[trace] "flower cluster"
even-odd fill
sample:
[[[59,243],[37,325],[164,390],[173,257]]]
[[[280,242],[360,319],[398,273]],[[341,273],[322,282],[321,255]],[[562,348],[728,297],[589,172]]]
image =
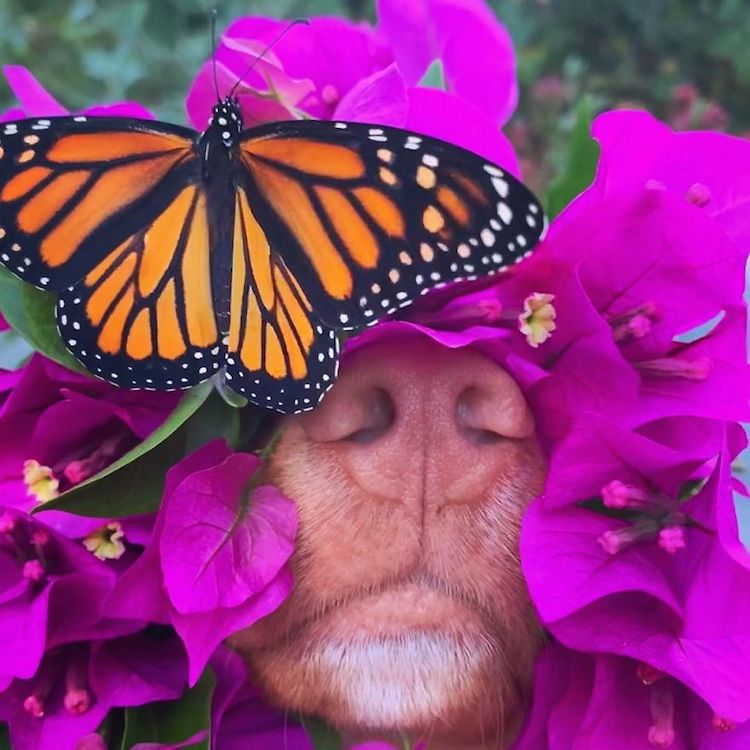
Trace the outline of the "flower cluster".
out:
[[[675,133],[643,112],[611,112],[593,124],[602,155],[593,184],[552,222],[547,237],[528,261],[489,282],[458,286],[427,297],[401,320],[382,323],[350,341],[348,351],[409,327],[450,348],[474,347],[506,368],[526,392],[550,464],[545,492],[529,506],[523,525],[520,555],[531,598],[550,638],[537,664],[533,702],[514,750],[568,750],[594,748],[745,748],[750,740],[750,556],[740,538],[735,507],[748,493],[730,471],[746,440],[738,422],[749,420],[744,271],[750,236],[750,143],[715,133]],[[293,501],[259,482],[261,458],[235,450],[248,425],[221,432],[215,403],[205,390],[184,396],[121,391],[35,353],[0,373],[0,625],[0,720],[7,724],[13,750],[105,750],[114,731],[120,747],[313,748],[313,740],[299,724],[270,708],[248,680],[243,662],[221,641],[279,607],[292,587],[289,568],[298,522]],[[480,0],[380,0],[378,28],[327,17],[290,28],[259,61],[257,55],[286,28],[286,21],[243,17],[230,26],[187,94],[187,113],[194,127],[204,129],[216,99],[214,68],[220,96],[236,87],[246,124],[299,117],[332,118],[401,126],[461,144],[517,173],[516,154],[499,129],[513,112],[517,96],[513,49],[507,34]],[[61,114],[66,111],[22,68],[4,70],[21,106],[2,119]],[[153,730],[158,719],[184,707],[191,731]],[[91,115],[151,116],[140,105],[127,103],[85,110]],[[0,318],[0,352],[8,345],[7,326]]]
[[[600,116],[592,129],[603,150],[593,185],[554,220],[543,244],[518,271],[476,293],[455,296],[438,308],[422,310],[409,324],[448,346],[477,346],[504,365],[524,388],[550,459],[545,491],[526,511],[520,552],[530,595],[552,640],[539,662],[533,707],[516,750],[606,747],[743,748],[750,740],[750,614],[745,595],[750,589],[750,557],[739,536],[735,502],[746,502],[747,491],[731,474],[731,464],[747,443],[738,422],[748,420],[750,381],[746,359],[746,315],[743,296],[750,216],[741,210],[747,189],[734,167],[750,158],[748,142],[712,133],[676,134],[643,112],[614,112]]]

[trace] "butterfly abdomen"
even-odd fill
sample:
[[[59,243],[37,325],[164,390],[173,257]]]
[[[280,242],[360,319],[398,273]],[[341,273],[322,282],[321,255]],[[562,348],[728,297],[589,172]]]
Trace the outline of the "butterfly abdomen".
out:
[[[232,273],[232,249],[236,194],[235,175],[237,152],[236,142],[243,129],[242,116],[236,103],[230,100],[221,103],[215,107],[208,128],[199,140],[197,150],[201,163],[201,173],[208,206],[210,246],[210,278],[217,327],[222,336],[229,332],[230,301]]]

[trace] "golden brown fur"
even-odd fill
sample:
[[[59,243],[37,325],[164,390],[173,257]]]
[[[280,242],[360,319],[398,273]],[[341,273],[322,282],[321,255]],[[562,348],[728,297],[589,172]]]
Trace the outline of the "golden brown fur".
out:
[[[299,505],[300,529],[293,565],[296,587],[283,607],[234,639],[273,702],[289,709],[320,716],[352,737],[430,736],[429,748],[503,748],[511,739],[521,722],[540,635],[520,570],[518,551],[519,522],[527,502],[541,490],[546,466],[534,435],[533,419],[518,386],[501,368],[475,351],[446,349],[416,334],[359,350],[349,358],[334,389],[315,412],[290,419],[269,465],[270,480]]]

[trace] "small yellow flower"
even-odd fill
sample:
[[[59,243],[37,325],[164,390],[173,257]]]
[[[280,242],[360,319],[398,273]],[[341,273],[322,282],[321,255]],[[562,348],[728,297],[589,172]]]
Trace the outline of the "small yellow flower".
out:
[[[543,293],[533,293],[524,300],[524,312],[518,317],[519,329],[525,336],[530,346],[536,348],[547,340],[556,328],[555,320],[557,312],[552,304],[555,295]]]
[[[35,497],[38,502],[43,503],[58,497],[59,493],[59,481],[55,478],[51,469],[46,466],[42,466],[37,460],[25,460],[23,467],[23,475],[28,494]]]
[[[121,524],[117,521],[113,521],[92,532],[84,538],[83,543],[87,550],[94,554],[99,560],[112,559],[118,559],[125,553],[125,546],[123,542],[124,534]]]

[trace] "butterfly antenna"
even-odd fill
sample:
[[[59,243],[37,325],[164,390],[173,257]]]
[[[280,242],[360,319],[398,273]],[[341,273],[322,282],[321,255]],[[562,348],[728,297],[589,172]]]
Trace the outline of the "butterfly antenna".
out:
[[[229,93],[227,97],[231,97],[247,75],[250,73],[257,63],[261,61],[266,54],[287,34],[287,32],[295,26],[301,24],[309,25],[309,20],[302,18],[297,18],[290,22],[255,58],[253,61],[238,79]]]
[[[213,81],[217,98],[217,102],[221,101],[221,97],[219,91],[217,73],[216,50],[216,21],[218,13],[217,9],[215,7],[211,12],[211,21],[210,25],[211,37],[211,51],[212,65]]]

